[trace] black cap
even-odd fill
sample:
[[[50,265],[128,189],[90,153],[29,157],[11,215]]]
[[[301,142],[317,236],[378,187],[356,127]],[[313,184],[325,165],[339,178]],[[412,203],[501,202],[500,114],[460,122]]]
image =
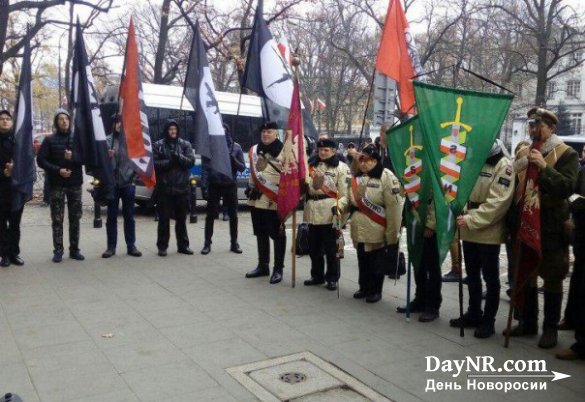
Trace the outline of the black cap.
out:
[[[12,114],[6,109],[2,109],[4,110],[0,110],[0,115],[8,115],[12,120]]]
[[[324,148],[322,147],[328,148],[332,148],[337,149],[338,145],[336,141],[332,139],[328,138],[324,138],[317,141],[317,148]]]
[[[376,149],[373,145],[368,145],[362,149],[361,154],[370,158],[380,161],[380,155]]]
[[[268,121],[264,123],[263,123],[261,127],[260,126],[260,131],[267,130],[278,130],[279,128],[277,123],[272,121]]]

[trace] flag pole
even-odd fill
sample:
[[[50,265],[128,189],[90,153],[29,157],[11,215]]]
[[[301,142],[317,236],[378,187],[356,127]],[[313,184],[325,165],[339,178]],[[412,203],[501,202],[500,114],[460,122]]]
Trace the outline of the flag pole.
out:
[[[295,289],[296,283],[296,213],[297,211],[295,207],[292,216],[292,240],[291,259],[292,257],[291,265],[292,269],[291,270],[291,287]]]
[[[407,282],[407,289],[406,310],[406,322],[410,322],[410,310],[411,288],[411,277],[412,263],[411,258],[409,253],[408,261]]]
[[[457,263],[457,269],[459,273],[458,284],[458,298],[459,302],[460,322],[461,323],[460,328],[460,337],[464,337],[463,302],[463,285],[462,262],[463,256],[461,246],[461,238],[460,229],[461,228],[457,227],[457,246],[459,257]]]
[[[363,117],[362,124],[360,132],[358,147],[358,150],[362,142],[367,115],[371,99],[372,91],[373,84],[374,84],[376,69],[374,68],[370,82],[367,101],[366,104]]]
[[[518,292],[521,287],[525,285],[519,286],[518,282],[519,276],[519,267],[521,258],[522,250],[520,239],[518,234],[520,226],[520,219],[518,219],[518,223],[515,229],[517,230],[514,243],[512,250],[514,254],[514,272],[512,292],[509,307],[507,322],[505,333],[505,340],[504,347],[509,348],[510,334],[513,315],[513,311],[517,303]],[[524,204],[528,178],[528,169],[527,167],[521,195],[522,194],[517,210],[518,215],[521,219],[521,212]],[[539,149],[540,145],[533,144],[530,149],[536,148]],[[540,142],[540,137],[537,141]]]

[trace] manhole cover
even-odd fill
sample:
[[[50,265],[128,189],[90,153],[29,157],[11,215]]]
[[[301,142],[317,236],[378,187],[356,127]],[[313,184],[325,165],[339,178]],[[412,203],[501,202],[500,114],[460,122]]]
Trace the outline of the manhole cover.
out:
[[[305,374],[298,372],[286,372],[288,373],[281,374],[279,378],[280,378],[280,380],[286,383],[293,384],[299,383],[305,381],[307,377],[306,376]]]

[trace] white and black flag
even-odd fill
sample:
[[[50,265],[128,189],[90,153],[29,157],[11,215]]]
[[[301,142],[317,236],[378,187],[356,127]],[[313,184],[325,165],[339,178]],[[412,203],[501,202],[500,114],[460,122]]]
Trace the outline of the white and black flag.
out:
[[[13,169],[11,179],[12,191],[12,210],[15,211],[22,209],[25,203],[32,199],[33,189],[33,185],[36,180],[36,170],[34,160],[34,154],[32,142],[33,133],[32,84],[30,38],[27,30],[24,48],[20,78],[16,111],[16,123],[14,133],[15,145],[13,159]]]
[[[263,17],[263,1],[259,0],[255,14],[244,74],[242,78],[241,86],[257,93],[263,100],[263,113],[266,120],[275,121],[280,128],[286,128],[293,94],[293,73],[290,65],[283,57]],[[316,137],[316,130],[308,112],[303,107],[302,111],[303,119],[303,132],[310,137]]]
[[[198,22],[193,29],[193,37],[184,89],[184,94],[195,110],[195,127],[196,131],[195,146],[196,152],[208,159],[212,169],[232,179],[232,173],[230,157],[218,102],[215,95],[215,89],[207,59],[205,48],[199,30]]]
[[[105,131],[97,96],[80,25],[78,20],[76,31],[76,40],[74,48],[72,75],[72,92],[71,97],[73,104],[73,149],[77,159],[84,164],[86,173],[99,180],[97,199],[102,204],[113,197],[113,172],[109,157]]]

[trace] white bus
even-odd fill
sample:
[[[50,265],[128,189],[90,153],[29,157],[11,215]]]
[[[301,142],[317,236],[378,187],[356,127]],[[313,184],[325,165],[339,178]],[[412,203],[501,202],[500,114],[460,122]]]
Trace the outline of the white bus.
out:
[[[157,141],[160,137],[165,124],[168,119],[174,119],[180,124],[180,137],[194,143],[195,129],[193,122],[193,113],[194,109],[186,97],[182,97],[183,87],[151,84],[143,84],[143,91],[151,138],[153,142]],[[223,120],[231,129],[233,139],[241,145],[247,162],[249,147],[259,141],[258,131],[263,121],[261,105],[261,100],[258,96],[244,95],[234,93],[218,92],[216,94]],[[117,110],[118,94],[118,85],[107,87],[101,99],[102,118],[107,132],[112,128],[111,119]],[[153,190],[146,188],[142,182],[138,179],[136,190],[136,200],[138,205],[148,205]],[[248,181],[249,169],[244,172],[238,174],[239,199],[245,198],[244,191]],[[192,176],[198,183],[201,175],[201,159],[195,148],[196,162],[192,170]]]

